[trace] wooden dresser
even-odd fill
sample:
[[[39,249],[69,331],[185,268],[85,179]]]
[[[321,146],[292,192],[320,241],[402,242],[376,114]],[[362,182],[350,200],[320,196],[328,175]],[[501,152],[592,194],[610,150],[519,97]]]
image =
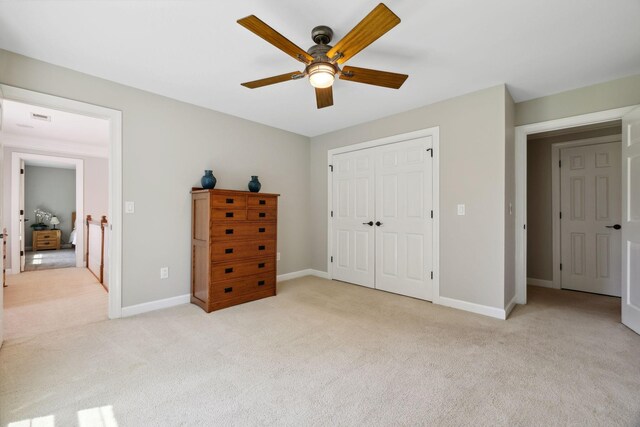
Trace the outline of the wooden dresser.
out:
[[[34,252],[38,250],[47,249],[60,249],[61,234],[61,230],[57,229],[53,230],[33,230],[32,239],[32,249]]]
[[[205,190],[193,188],[192,193],[192,283],[191,302],[201,307],[207,312],[275,295],[276,289],[277,211],[278,194],[253,193],[244,191],[222,190]]]

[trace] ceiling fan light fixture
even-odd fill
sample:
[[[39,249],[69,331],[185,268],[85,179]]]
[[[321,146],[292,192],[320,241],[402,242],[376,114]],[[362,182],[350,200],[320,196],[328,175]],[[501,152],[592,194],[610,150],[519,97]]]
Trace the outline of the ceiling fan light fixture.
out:
[[[333,65],[328,63],[324,63],[320,62],[309,65],[306,70],[309,77],[309,81],[312,86],[316,88],[321,89],[331,87],[335,79],[335,75],[336,71]]]

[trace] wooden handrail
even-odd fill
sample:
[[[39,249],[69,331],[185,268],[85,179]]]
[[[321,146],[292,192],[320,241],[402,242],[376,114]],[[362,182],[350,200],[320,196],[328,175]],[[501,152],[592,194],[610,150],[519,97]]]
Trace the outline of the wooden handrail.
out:
[[[105,252],[104,254],[105,242],[105,229],[108,223],[106,216],[102,216],[99,221],[93,219],[91,215],[87,215],[86,220],[86,227],[87,231],[86,235],[86,259],[87,267],[89,270],[104,287],[108,290],[104,283],[104,260]],[[100,227],[100,258],[98,275],[91,269],[90,258],[90,225],[95,225]]]

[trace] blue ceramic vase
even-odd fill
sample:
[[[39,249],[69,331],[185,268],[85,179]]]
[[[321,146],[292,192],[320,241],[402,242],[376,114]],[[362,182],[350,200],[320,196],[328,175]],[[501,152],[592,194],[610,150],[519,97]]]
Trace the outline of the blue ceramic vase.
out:
[[[259,192],[261,188],[261,184],[258,179],[258,176],[251,176],[251,180],[249,181],[248,186],[249,191],[254,192]]]
[[[215,186],[217,181],[211,170],[205,170],[205,174],[204,175],[201,179],[201,184],[204,189],[213,189]]]

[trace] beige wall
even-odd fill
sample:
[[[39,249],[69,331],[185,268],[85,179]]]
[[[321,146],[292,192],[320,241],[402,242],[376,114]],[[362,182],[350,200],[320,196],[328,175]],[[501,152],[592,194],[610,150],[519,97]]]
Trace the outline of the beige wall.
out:
[[[527,101],[516,104],[516,116],[515,121],[517,126],[584,114],[640,104],[640,74],[598,84]]]
[[[527,267],[527,277],[552,281],[552,208],[551,185],[551,142],[547,140],[536,140],[527,143]]]
[[[190,293],[190,187],[198,185],[204,169],[213,169],[218,181],[218,188],[245,189],[251,175],[259,175],[265,192],[280,193],[278,246],[283,258],[278,264],[278,274],[306,269],[309,265],[309,138],[146,92],[8,52],[0,50],[0,83],[121,110],[123,114],[123,199],[136,202],[136,214],[125,214],[123,220],[123,307]],[[170,266],[170,278],[165,280],[158,279],[160,266]]]
[[[2,194],[3,214],[4,225],[10,232],[11,228],[11,217],[9,213],[12,211],[10,190],[12,181],[11,172],[12,153],[17,152],[22,153],[46,155],[50,155],[58,157],[70,157],[83,160],[84,170],[84,204],[85,214],[106,215],[108,207],[108,160],[103,158],[76,156],[71,156],[64,154],[26,149],[14,147],[4,147],[2,151],[4,157],[2,169],[4,185]],[[6,264],[8,269],[11,268],[11,251],[8,249]],[[26,245],[30,247],[30,237],[27,235]],[[8,248],[10,246],[11,235],[8,239]]]
[[[311,216],[313,227],[311,236],[312,248],[311,267],[327,272],[327,153],[330,149],[436,126],[440,127],[440,291],[441,296],[498,308],[504,308],[505,256],[504,252],[505,232],[505,109],[506,87],[502,85],[360,125],[312,138],[311,145]],[[466,216],[456,216],[457,203],[466,203]]]

